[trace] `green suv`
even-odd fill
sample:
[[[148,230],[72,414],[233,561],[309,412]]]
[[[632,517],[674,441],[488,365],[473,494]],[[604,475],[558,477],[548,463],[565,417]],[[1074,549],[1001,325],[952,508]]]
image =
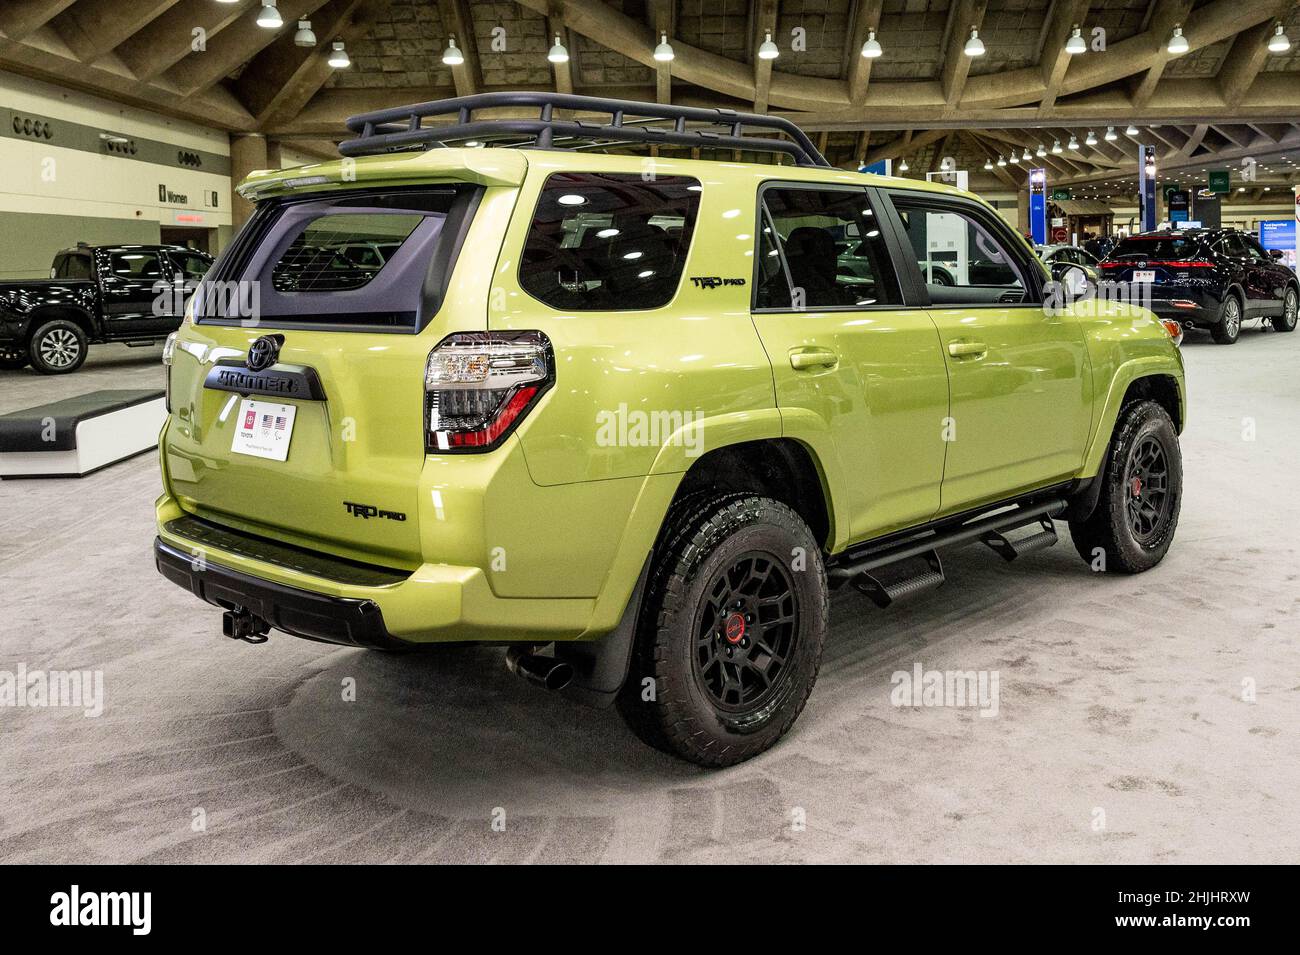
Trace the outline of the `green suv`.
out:
[[[800,714],[817,676],[833,588],[851,584],[882,606],[943,582],[943,550],[979,541],[1007,560],[1055,542],[1059,518],[1092,569],[1133,573],[1156,565],[1170,546],[1180,508],[1184,373],[1174,332],[1144,309],[1096,297],[1066,303],[1027,243],[984,201],[950,187],[832,169],[795,125],[769,116],[524,92],[469,97],[355,117],[339,162],[252,174],[239,189],[257,208],[191,301],[186,321],[167,347],[169,418],[159,441],[164,492],[157,502],[156,562],[163,575],[224,610],[225,634],[259,643],[272,627],[305,638],[393,652],[439,643],[490,642],[506,647],[509,668],[533,683],[616,706],[645,741],[710,767],[735,764],[772,746]],[[640,144],[725,150],[726,162],[629,154]],[[493,141],[493,148],[427,147],[470,140]],[[594,139],[612,153],[560,148]],[[357,247],[387,250],[372,262],[348,253]],[[761,152],[783,162],[743,162]]]

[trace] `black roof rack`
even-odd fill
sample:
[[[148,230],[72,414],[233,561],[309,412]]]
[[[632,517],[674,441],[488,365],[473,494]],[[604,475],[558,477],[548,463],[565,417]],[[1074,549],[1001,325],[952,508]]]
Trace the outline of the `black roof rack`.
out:
[[[379,154],[461,140],[484,140],[501,135],[530,137],[534,148],[556,148],[555,139],[607,140],[613,142],[652,143],[762,151],[789,154],[799,166],[830,166],[805,133],[788,119],[725,109],[688,107],[546,92],[504,92],[478,94],[376,111],[352,117],[345,124],[357,137],[340,143],[340,154],[350,157]],[[476,110],[537,106],[538,118],[473,119]],[[607,124],[555,118],[555,109],[608,114]],[[784,133],[789,139],[742,136],[745,126]],[[455,115],[455,122],[423,127],[424,117]],[[639,125],[641,120],[672,120],[672,128]],[[725,128],[725,133],[706,128],[687,128],[688,123]]]

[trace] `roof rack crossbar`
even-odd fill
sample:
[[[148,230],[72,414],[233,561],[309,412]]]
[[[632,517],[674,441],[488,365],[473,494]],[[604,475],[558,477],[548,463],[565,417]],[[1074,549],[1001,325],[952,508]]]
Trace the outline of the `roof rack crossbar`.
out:
[[[788,119],[761,114],[739,113],[733,110],[677,106],[545,92],[484,93],[370,112],[349,118],[346,125],[356,137],[340,143],[340,154],[350,157],[373,155],[460,140],[483,139],[502,134],[530,136],[536,148],[551,148],[555,138],[704,146],[781,153],[791,156],[798,166],[830,166],[806,134]],[[538,106],[538,119],[473,119],[475,110]],[[608,123],[555,118],[556,109],[609,115]],[[628,125],[628,115],[653,120],[670,120],[671,128]],[[790,138],[744,137],[744,127],[774,131]],[[433,126],[422,125],[424,117],[455,115],[455,123]],[[703,129],[688,128],[687,123],[705,124]],[[709,127],[722,127],[723,133]]]

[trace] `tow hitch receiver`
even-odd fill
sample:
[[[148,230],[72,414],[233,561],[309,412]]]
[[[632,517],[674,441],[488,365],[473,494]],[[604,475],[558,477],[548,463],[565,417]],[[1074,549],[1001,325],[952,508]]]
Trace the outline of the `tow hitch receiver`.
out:
[[[258,644],[266,642],[270,626],[266,621],[250,612],[245,608],[240,607],[223,613],[222,627],[224,636],[232,639],[236,639],[251,643]]]

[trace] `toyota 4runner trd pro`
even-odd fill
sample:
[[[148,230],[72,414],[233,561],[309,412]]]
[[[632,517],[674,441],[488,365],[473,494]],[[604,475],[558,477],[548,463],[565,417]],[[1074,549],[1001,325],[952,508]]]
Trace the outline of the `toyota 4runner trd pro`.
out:
[[[1171,545],[1180,506],[1184,381],[1175,325],[1119,301],[1065,301],[1029,246],[981,199],[946,186],[831,169],[801,130],[782,118],[529,92],[475,96],[357,116],[338,162],[252,174],[239,188],[257,209],[205,280],[167,351],[169,417],[159,444],[165,492],[157,502],[159,571],[223,610],[226,635],[260,642],[271,628],[315,640],[388,651],[466,640],[503,644],[510,669],[534,683],[616,705],[642,739],[703,765],[730,765],[771,747],[798,717],[817,677],[832,588],[849,583],[881,606],[943,582],[942,551],[979,541],[1007,560],[1056,542],[1059,518],[1092,569],[1130,573],[1154,567]],[[630,144],[724,150],[729,162],[563,149],[591,139],[626,153]],[[782,163],[731,161],[732,150],[781,156]],[[491,148],[428,148],[473,139]],[[481,118],[500,106],[512,108],[511,119]]]

